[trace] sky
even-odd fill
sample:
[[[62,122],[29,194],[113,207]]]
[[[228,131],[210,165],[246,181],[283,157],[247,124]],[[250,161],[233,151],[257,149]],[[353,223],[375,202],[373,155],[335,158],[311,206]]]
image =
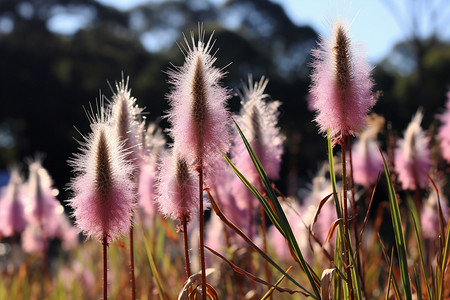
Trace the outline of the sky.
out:
[[[404,0],[271,0],[281,5],[293,22],[299,25],[310,25],[322,35],[329,36],[333,22],[342,19],[347,21],[350,25],[350,34],[352,41],[362,44],[371,62],[378,62],[386,56],[397,42],[406,39],[410,33],[407,28],[410,24],[409,16],[411,7],[410,3],[426,3],[427,7],[421,9],[426,12],[432,3],[445,3],[450,0],[426,0],[422,1]],[[440,23],[440,30],[446,39],[450,40],[450,4],[439,5]],[[126,10],[136,5],[148,2],[148,0],[96,0],[101,3],[113,6],[121,10]],[[62,31],[71,28],[75,22],[66,16],[60,16],[62,18],[53,20],[54,27]],[[428,18],[422,18],[420,24],[425,33],[430,31],[425,21]],[[210,0],[219,4],[225,0]],[[151,48],[152,43],[150,39],[147,43]],[[82,24],[78,18],[76,23]],[[164,0],[151,0],[155,2]],[[144,40],[144,47],[147,42]]]

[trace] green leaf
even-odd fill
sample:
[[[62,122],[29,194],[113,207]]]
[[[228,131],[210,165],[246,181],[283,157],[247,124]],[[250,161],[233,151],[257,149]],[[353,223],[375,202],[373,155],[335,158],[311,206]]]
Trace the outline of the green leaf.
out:
[[[398,255],[401,277],[401,278],[405,292],[406,300],[412,300],[412,294],[410,278],[408,268],[406,249],[406,245],[403,233],[402,224],[398,202],[395,190],[392,183],[389,170],[384,157],[380,149],[380,152],[383,160],[385,175],[388,187],[388,192],[390,209],[394,232],[395,242],[396,247]]]

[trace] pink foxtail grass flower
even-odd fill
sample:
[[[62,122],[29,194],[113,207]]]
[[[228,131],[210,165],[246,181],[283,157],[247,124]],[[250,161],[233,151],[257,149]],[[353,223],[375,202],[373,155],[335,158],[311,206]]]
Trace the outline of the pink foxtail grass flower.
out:
[[[278,109],[281,103],[278,101],[265,101],[270,97],[264,91],[269,81],[263,77],[257,82],[253,83],[252,76],[249,76],[248,85],[243,87],[242,93],[240,93],[242,106],[240,113],[235,119],[249,142],[256,155],[261,162],[268,176],[272,179],[278,179],[283,151],[284,136],[280,132],[278,125],[277,127],[279,113]],[[231,151],[232,157],[234,162],[237,167],[247,179],[260,190],[263,190],[262,182],[239,134],[236,131],[233,147]],[[252,207],[259,205],[256,198],[252,196],[249,198],[247,193],[236,191],[241,188],[248,190],[242,183],[236,182],[233,188],[236,192],[237,200],[240,207],[248,209],[250,199],[257,202]]]
[[[342,143],[346,136],[353,135],[365,125],[364,119],[377,100],[372,93],[373,82],[371,75],[372,68],[368,63],[366,58],[360,50],[354,48],[348,35],[348,28],[338,21],[333,27],[333,35],[331,39],[322,38],[318,49],[314,49],[312,53],[314,60],[312,64],[313,70],[311,76],[312,83],[310,91],[310,105],[317,113],[315,120],[319,126],[319,131],[325,135],[328,131],[333,144]]]
[[[112,241],[129,232],[131,225],[135,203],[135,186],[129,175],[134,173],[133,167],[127,159],[127,153],[124,149],[123,143],[110,123],[110,117],[101,107],[98,116],[91,116],[91,127],[92,133],[84,137],[84,141],[81,145],[81,153],[77,154],[69,162],[74,169],[75,175],[70,186],[74,194],[73,198],[68,201],[74,210],[73,214],[76,220],[76,224],[83,233],[100,241],[103,246],[103,289],[104,299],[107,299],[107,247]]]
[[[319,48],[312,51],[314,59],[312,64],[313,70],[311,76],[312,81],[310,93],[309,105],[313,107],[317,114],[315,120],[318,124],[320,133],[327,133],[333,144],[342,144],[342,168],[343,212],[344,234],[349,235],[348,225],[347,190],[346,151],[346,139],[360,130],[365,124],[364,119],[370,110],[376,102],[376,98],[372,94],[373,81],[371,77],[371,68],[362,52],[355,49],[348,35],[348,28],[338,21],[333,27],[333,35],[331,39],[323,39],[319,44]],[[349,265],[349,257],[350,239],[348,235],[344,246],[345,264]],[[350,299],[354,299],[354,293],[352,280],[348,280]],[[351,272],[347,267],[347,278],[351,278]]]
[[[449,163],[450,163],[450,90],[447,94],[447,96],[446,111],[438,117],[442,123],[442,124],[438,131],[438,137],[440,140],[440,146],[443,158]]]
[[[229,95],[227,90],[221,86],[220,81],[224,75],[223,71],[213,66],[216,59],[211,53],[213,44],[211,36],[205,44],[203,27],[199,27],[199,40],[197,42],[191,34],[191,46],[185,37],[186,48],[184,48],[185,60],[184,64],[169,71],[169,82],[174,86],[168,97],[171,108],[168,115],[168,119],[172,126],[170,133],[174,141],[174,150],[190,164],[193,164],[199,175],[199,219],[200,241],[200,256],[202,279],[202,299],[206,300],[206,279],[204,247],[204,222],[203,191],[203,175],[207,182],[213,179],[214,165],[217,160],[222,159],[222,154],[228,151],[230,143],[230,134],[228,128],[228,113],[225,107]]]
[[[405,131],[404,138],[397,142],[397,147],[394,151],[394,157],[395,169],[398,175],[398,179],[401,185],[404,190],[410,189],[413,190],[427,187],[429,182],[427,174],[431,166],[429,143],[429,138],[421,127],[423,115],[420,109],[413,118]]]
[[[127,152],[125,156],[129,163],[133,165],[133,173],[129,174],[133,182],[134,186],[133,191],[135,195],[135,202],[138,202],[138,187],[141,163],[143,155],[142,148],[144,124],[141,117],[142,109],[136,105],[136,99],[131,96],[131,91],[128,87],[129,79],[122,78],[121,82],[116,84],[116,91],[113,96],[111,104],[112,118],[112,122],[119,137],[120,141],[124,143]],[[134,250],[133,221],[129,233],[129,252],[130,256],[129,261],[130,284],[131,292],[131,299],[136,300],[135,289],[134,260]],[[132,219],[135,219],[133,214]]]
[[[23,181],[16,167],[11,172],[8,185],[0,190],[0,232],[5,237],[11,237],[22,233],[25,229],[27,222],[25,215],[25,210],[23,200]]]
[[[157,186],[158,194],[156,201],[162,214],[180,222],[179,231],[183,232],[185,255],[186,271],[188,279],[191,275],[188,249],[187,225],[199,208],[197,201],[198,185],[198,178],[194,174],[187,161],[176,153],[164,155],[161,161],[161,167],[159,175],[159,181]]]
[[[359,136],[358,141],[353,146],[352,161],[354,182],[368,188],[376,182],[379,173],[383,171],[383,161],[379,151],[379,146],[377,140],[377,136],[380,130],[382,130],[385,121],[383,117],[373,114],[371,114],[367,119],[368,127],[365,128]]]

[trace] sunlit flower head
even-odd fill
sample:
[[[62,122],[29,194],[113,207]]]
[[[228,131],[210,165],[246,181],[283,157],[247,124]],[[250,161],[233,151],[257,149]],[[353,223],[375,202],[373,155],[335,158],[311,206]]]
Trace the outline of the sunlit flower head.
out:
[[[170,154],[169,153],[162,157],[158,183],[157,186],[158,195],[156,201],[162,214],[175,220],[181,221],[186,217],[186,221],[190,221],[193,216],[199,209],[198,200],[198,176],[196,176],[185,159],[176,153]]]
[[[92,133],[86,136],[79,153],[70,162],[77,176],[73,179],[70,186],[74,193],[74,197],[68,201],[73,208],[77,226],[88,236],[101,240],[106,237],[108,243],[120,236],[129,232],[135,196],[134,192],[135,188],[130,176],[133,172],[133,166],[126,159],[127,153],[115,130],[110,124],[109,117],[102,111],[97,119],[93,121],[91,125]]]
[[[222,153],[228,151],[230,143],[230,135],[228,127],[228,113],[225,107],[229,96],[228,91],[219,84],[224,75],[223,71],[213,66],[216,59],[211,53],[213,45],[212,35],[205,44],[204,32],[200,29],[200,37],[196,42],[192,34],[191,45],[186,39],[185,59],[184,66],[176,67],[168,72],[170,77],[169,82],[174,86],[168,96],[171,108],[168,114],[168,119],[172,126],[170,133],[174,141],[174,150],[190,164],[206,166],[204,170],[206,177],[215,170],[211,167],[217,159],[222,159]]]
[[[341,143],[344,136],[353,135],[364,126],[364,119],[377,100],[372,93],[373,82],[370,74],[372,69],[362,51],[353,45],[348,34],[348,27],[338,21],[333,27],[333,35],[331,39],[322,38],[318,48],[311,51],[314,58],[312,65],[313,69],[311,76],[312,84],[311,84],[309,104],[317,112],[315,120],[319,126],[319,131],[324,134],[328,132],[334,144]]]

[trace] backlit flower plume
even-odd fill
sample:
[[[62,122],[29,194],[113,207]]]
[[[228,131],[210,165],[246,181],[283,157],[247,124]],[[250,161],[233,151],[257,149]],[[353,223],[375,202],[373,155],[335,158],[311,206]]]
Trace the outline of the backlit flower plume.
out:
[[[313,70],[311,76],[312,83],[310,91],[311,95],[310,104],[317,113],[315,120],[319,126],[319,131],[325,135],[329,129],[333,144],[340,143],[345,136],[353,135],[363,127],[365,117],[376,101],[371,91],[373,84],[370,73],[372,68],[368,63],[366,58],[359,49],[355,49],[350,40],[347,27],[338,22],[333,27],[333,37],[329,39],[322,38],[318,49],[314,49],[312,53],[314,60],[312,64]]]
[[[249,76],[248,86],[245,86],[240,94],[242,101],[242,107],[239,115],[235,117],[236,121],[249,142],[252,148],[262,164],[268,176],[272,179],[277,179],[279,176],[284,137],[277,126],[279,113],[278,109],[280,105],[280,101],[267,101],[269,97],[264,91],[268,82],[263,76],[260,81],[253,83],[252,77]],[[236,130],[234,144],[231,152],[233,161],[237,167],[247,179],[261,191],[263,186],[258,173],[239,133]],[[242,209],[249,209],[249,213],[254,215],[253,209],[259,205],[258,201],[238,178],[234,176],[234,182],[232,189],[238,205]]]
[[[438,136],[440,140],[440,145],[442,153],[442,155],[446,161],[450,163],[450,90],[447,94],[447,97],[446,110],[442,115],[438,116],[442,123],[441,127],[440,127],[438,132]]]
[[[407,128],[404,135],[404,139],[397,141],[397,147],[394,152],[395,158],[395,169],[398,174],[398,179],[401,184],[403,189],[414,189],[418,186],[424,188],[428,185],[428,180],[427,173],[431,165],[429,145],[429,139],[420,125],[423,117],[422,111],[420,109],[416,114]]]
[[[74,193],[74,198],[68,201],[73,208],[77,226],[88,236],[101,240],[106,236],[108,244],[120,235],[128,233],[130,228],[135,196],[133,192],[134,186],[129,176],[133,173],[133,166],[125,160],[127,154],[124,150],[123,143],[120,142],[116,132],[110,124],[109,119],[102,111],[99,117],[93,119],[91,126],[92,132],[86,137],[81,149],[81,153],[77,154],[70,162],[76,174],[71,183],[71,188]]]
[[[137,106],[135,97],[131,97],[131,91],[128,87],[128,79],[122,79],[121,83],[116,83],[116,91],[113,96],[111,104],[112,122],[120,141],[124,143],[124,146],[127,151],[125,157],[130,163],[134,165],[133,171],[134,173],[129,175],[134,179],[139,173],[140,161],[142,157],[142,148],[144,124],[141,118],[142,109]]]
[[[261,162],[268,176],[272,179],[278,179],[281,161],[281,157],[283,153],[283,146],[284,136],[279,132],[278,121],[279,113],[278,109],[281,103],[278,101],[267,101],[269,97],[264,91],[269,81],[263,77],[257,82],[253,83],[251,74],[248,79],[248,86],[244,86],[241,94],[242,106],[240,113],[235,119],[244,134],[251,145],[255,153]],[[239,134],[235,134],[235,143],[232,152],[233,159],[236,165],[243,174],[257,171],[251,159]]]
[[[194,173],[185,159],[174,153],[173,155],[167,154],[161,159],[161,166],[157,188],[158,194],[156,201],[162,214],[173,219],[182,221],[185,216],[188,222],[199,209],[198,200],[198,178]]]
[[[0,192],[0,231],[2,235],[6,237],[15,235],[23,232],[27,223],[25,216],[25,211],[23,201],[23,196],[22,187],[23,183],[21,178],[17,169],[13,169],[10,176],[10,180],[7,186],[3,188]]]
[[[368,127],[366,127],[359,137],[358,141],[354,144],[352,153],[353,171],[354,183],[369,187],[376,182],[379,172],[383,172],[383,161],[378,147],[377,136],[379,132],[383,127],[385,121],[383,117],[371,113],[367,118]]]
[[[230,135],[228,129],[228,116],[225,108],[226,102],[229,97],[228,92],[219,82],[225,74],[221,70],[213,66],[216,59],[210,52],[213,45],[212,36],[204,43],[204,33],[201,28],[199,40],[195,41],[192,34],[191,45],[186,41],[185,65],[169,71],[170,83],[174,86],[168,97],[171,107],[168,118],[172,126],[170,133],[174,140],[174,149],[190,164],[195,164],[205,166],[213,166],[215,160],[222,158],[222,152],[227,152],[229,148]],[[212,168],[204,168],[205,176],[212,172]]]

